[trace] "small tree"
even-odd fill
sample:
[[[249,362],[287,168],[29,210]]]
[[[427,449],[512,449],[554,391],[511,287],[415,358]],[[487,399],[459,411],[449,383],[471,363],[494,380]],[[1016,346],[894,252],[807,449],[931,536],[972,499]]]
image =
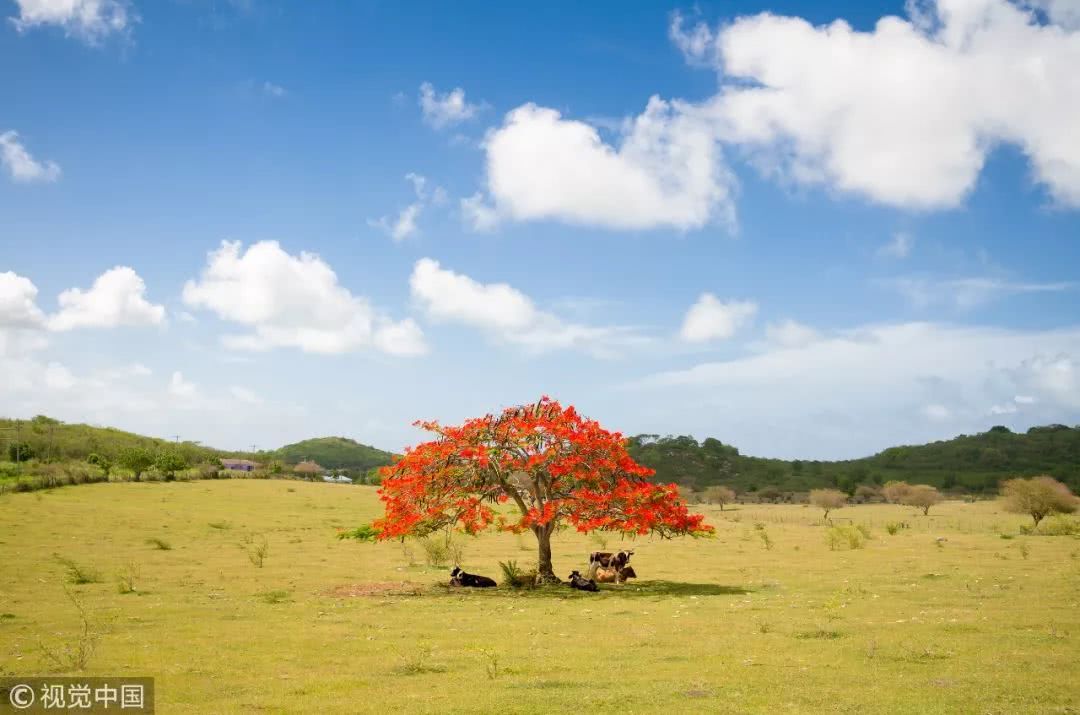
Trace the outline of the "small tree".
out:
[[[91,453],[86,460],[88,464],[95,466],[102,470],[105,477],[108,478],[112,467],[112,461],[107,457],[97,453]]]
[[[771,502],[775,503],[777,501],[782,497],[782,492],[778,487],[770,485],[761,489],[758,493],[759,500]]]
[[[382,540],[412,536],[423,537],[458,525],[472,535],[491,527],[516,533],[531,530],[538,542],[537,582],[559,583],[552,564],[551,535],[567,522],[580,532],[609,531],[629,536],[654,534],[664,538],[711,533],[701,514],[691,514],[674,484],[661,485],[648,481],[654,471],[635,462],[628,453],[623,435],[603,429],[597,422],[581,416],[572,406],[565,407],[545,396],[533,404],[508,408],[498,415],[486,415],[452,427],[429,421],[416,424],[438,436],[409,450],[393,464],[383,469],[380,496],[385,508],[384,516],[373,524]],[[516,514],[501,513],[493,506],[510,502],[516,507]]]
[[[882,495],[877,488],[867,485],[861,484],[855,488],[854,497],[858,502],[864,503],[868,503],[877,499]]]
[[[729,487],[721,485],[714,485],[705,489],[704,494],[704,499],[707,503],[719,505],[722,512],[725,505],[734,502],[736,498],[736,494],[734,490]]]
[[[175,450],[168,449],[160,452],[154,462],[154,466],[165,476],[167,480],[171,480],[175,477],[175,472],[183,470],[188,467],[188,463],[183,454]]]
[[[809,496],[809,500],[811,504],[824,510],[824,519],[828,519],[830,511],[841,508],[847,503],[847,496],[844,492],[834,489],[815,489],[810,492]]]
[[[1065,484],[1049,476],[1043,475],[1028,479],[1018,478],[1008,480],[1003,483],[1001,489],[1005,510],[1014,513],[1029,514],[1033,519],[1036,527],[1045,516],[1056,513],[1072,513],[1078,509],[1078,500]]]
[[[118,456],[118,462],[120,466],[133,472],[135,481],[140,481],[141,474],[154,465],[155,457],[149,450],[139,447],[132,447],[121,450]]]
[[[887,481],[881,491],[887,502],[895,504],[903,504],[906,497],[912,488],[907,482],[901,481]]]
[[[34,452],[32,448],[28,443],[22,442],[13,442],[9,444],[7,449],[9,460],[13,462],[24,462],[34,457]]]
[[[940,502],[944,499],[936,487],[923,484],[910,487],[903,498],[902,504],[919,508],[923,510],[924,515],[928,515],[929,509]]]

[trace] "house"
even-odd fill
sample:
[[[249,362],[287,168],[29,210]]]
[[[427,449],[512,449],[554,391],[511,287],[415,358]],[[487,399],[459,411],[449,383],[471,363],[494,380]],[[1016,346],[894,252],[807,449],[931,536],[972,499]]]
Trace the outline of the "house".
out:
[[[224,469],[235,471],[251,472],[258,468],[258,463],[244,459],[221,459],[220,461]]]

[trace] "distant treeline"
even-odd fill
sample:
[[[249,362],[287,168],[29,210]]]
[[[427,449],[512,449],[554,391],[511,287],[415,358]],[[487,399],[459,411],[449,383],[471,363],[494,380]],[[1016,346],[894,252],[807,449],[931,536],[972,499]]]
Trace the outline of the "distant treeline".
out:
[[[656,470],[658,479],[677,483],[689,489],[701,490],[711,485],[723,484],[741,492],[756,492],[767,487],[787,492],[804,492],[814,488],[835,487],[852,494],[859,484],[880,485],[892,480],[933,485],[945,491],[960,491],[978,494],[995,492],[1000,481],[1011,477],[1049,474],[1076,490],[1080,489],[1080,427],[1051,425],[1031,428],[1025,433],[1015,433],[1000,425],[987,432],[924,445],[892,447],[870,457],[848,461],[780,460],[745,456],[735,447],[710,437],[701,442],[689,436],[638,435],[630,439],[630,453],[640,462]]]

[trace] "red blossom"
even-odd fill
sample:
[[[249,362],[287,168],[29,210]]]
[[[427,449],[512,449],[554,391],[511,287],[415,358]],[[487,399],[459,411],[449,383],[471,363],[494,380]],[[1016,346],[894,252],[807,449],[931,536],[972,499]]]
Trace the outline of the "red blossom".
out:
[[[627,452],[622,434],[608,431],[595,422],[545,396],[532,405],[509,408],[497,416],[486,415],[457,426],[445,426],[433,421],[417,421],[416,425],[437,435],[434,439],[411,448],[392,465],[382,468],[379,495],[384,504],[385,515],[374,523],[381,539],[427,534],[449,526],[474,534],[491,527],[516,533],[570,522],[578,531],[609,530],[631,535],[657,534],[663,537],[713,532],[700,514],[691,514],[673,484],[663,485],[648,481],[654,471],[635,462]],[[494,506],[511,501],[517,506],[517,517],[496,513]]]

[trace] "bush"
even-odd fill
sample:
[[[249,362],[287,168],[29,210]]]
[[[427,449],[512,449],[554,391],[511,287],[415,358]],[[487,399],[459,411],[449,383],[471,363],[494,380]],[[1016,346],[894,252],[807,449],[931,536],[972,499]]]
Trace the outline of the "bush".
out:
[[[28,443],[22,442],[13,442],[8,445],[7,453],[8,457],[11,462],[24,462],[34,458],[34,452],[32,448]]]
[[[887,502],[897,504],[902,504],[912,488],[907,482],[899,481],[888,481],[882,488],[881,492]]]
[[[923,484],[910,487],[906,493],[902,496],[900,503],[922,509],[924,515],[928,515],[929,508],[941,502],[943,498],[937,489],[932,486]]]
[[[338,532],[337,538],[342,540],[347,539],[353,539],[366,542],[375,542],[378,536],[379,531],[369,524],[363,524],[351,530],[343,530]]]
[[[419,542],[425,554],[425,559],[428,566],[435,567],[445,567],[448,563],[450,556],[450,552],[448,540],[444,539],[428,537],[423,537]]]
[[[726,486],[720,485],[715,485],[705,489],[702,495],[703,500],[707,503],[719,505],[722,512],[725,505],[734,502],[736,498],[736,494],[734,490]]]
[[[827,529],[826,536],[830,550],[835,550],[845,547],[851,549],[859,549],[863,547],[867,538],[863,530],[853,525],[844,525],[842,526],[832,526]]]
[[[1027,479],[1020,478],[1007,480],[1002,486],[1001,493],[1004,508],[1009,512],[1031,515],[1036,528],[1045,517],[1057,513],[1071,513],[1076,511],[1080,503],[1066,485],[1051,477],[1043,475]]]
[[[830,511],[843,507],[847,501],[847,496],[845,493],[835,489],[813,489],[809,495],[809,500],[811,504],[820,508],[824,511],[824,518],[827,519]]]
[[[1062,515],[1056,515],[1048,518],[1037,527],[1032,533],[1044,536],[1080,536],[1080,519],[1072,518]]]
[[[78,585],[100,582],[100,575],[94,570],[88,567],[85,567],[68,558],[55,555],[56,560],[65,567],[67,581],[72,584]]]
[[[899,522],[888,522],[886,525],[886,530],[890,535],[894,535],[901,530],[910,528],[910,525],[906,522],[901,521]]]
[[[535,587],[537,571],[533,569],[526,571],[521,569],[514,560],[509,560],[505,562],[498,562],[503,574],[502,585],[515,589]]]
[[[881,492],[877,488],[866,485],[858,485],[854,492],[854,499],[860,503],[869,503],[878,500],[881,496]]]

